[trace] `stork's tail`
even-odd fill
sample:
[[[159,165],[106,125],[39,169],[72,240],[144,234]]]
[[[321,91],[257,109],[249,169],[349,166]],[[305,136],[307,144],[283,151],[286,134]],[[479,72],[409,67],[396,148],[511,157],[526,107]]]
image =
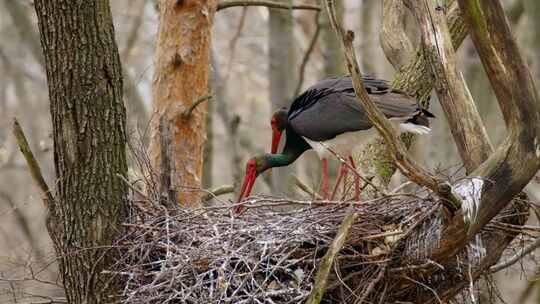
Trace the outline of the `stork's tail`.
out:
[[[411,118],[400,124],[400,129],[405,132],[408,132],[421,135],[429,133],[431,131],[430,127],[430,123],[428,118],[435,118],[435,115],[425,109],[421,109],[420,111]]]

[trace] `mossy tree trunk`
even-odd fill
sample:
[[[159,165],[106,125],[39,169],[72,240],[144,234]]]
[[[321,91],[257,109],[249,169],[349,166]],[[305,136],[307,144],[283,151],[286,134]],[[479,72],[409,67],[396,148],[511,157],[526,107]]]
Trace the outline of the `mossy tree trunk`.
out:
[[[108,0],[60,1],[35,0],[35,8],[38,19],[47,75],[54,140],[54,158],[57,177],[56,187],[56,199],[49,204],[48,226],[59,260],[60,271],[69,303],[111,303],[111,296],[119,292],[115,279],[102,271],[109,268],[114,257],[106,250],[122,232],[121,225],[126,216],[127,187],[116,175],[125,175],[127,171],[125,147],[126,143],[125,129],[126,123],[125,109],[122,100],[122,78],[120,61],[114,35],[113,23]]]

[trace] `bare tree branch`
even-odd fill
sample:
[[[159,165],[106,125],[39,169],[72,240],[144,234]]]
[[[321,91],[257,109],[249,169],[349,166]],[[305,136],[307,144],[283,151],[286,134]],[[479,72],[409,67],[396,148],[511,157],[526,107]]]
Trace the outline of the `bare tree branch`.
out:
[[[539,247],[540,247],[540,238],[538,238],[532,243],[523,248],[520,249],[519,252],[514,255],[508,259],[502,262],[492,266],[489,268],[490,272],[494,273],[504,269],[511,266],[522,259],[525,256],[533,251]]]
[[[433,74],[436,80],[435,85],[439,100],[446,115],[452,133],[462,159],[468,172],[472,171],[488,158],[493,151],[493,148],[472,97],[457,66],[457,59],[446,22],[444,10],[436,10],[432,1],[411,1],[412,10],[418,21],[424,45],[424,53],[431,64]]]
[[[210,190],[209,191],[208,193],[204,194],[201,198],[201,202],[206,202],[218,196],[234,192],[234,186],[230,185],[223,185]]]
[[[244,0],[240,1],[226,0],[218,3],[217,11],[224,9],[233,7],[252,6],[264,6],[269,8],[286,9],[296,9],[313,10],[320,11],[320,6],[307,4],[290,5],[282,3],[276,1],[254,0]]]
[[[13,133],[23,156],[24,156],[28,166],[28,168],[33,179],[36,184],[41,191],[42,198],[44,203],[47,210],[50,210],[50,207],[54,201],[54,198],[41,172],[41,169],[30,148],[25,135],[20,125],[16,119],[14,119],[13,124]]]
[[[318,200],[321,200],[322,198],[318,193],[301,180],[300,179],[298,176],[294,175],[292,177],[295,184],[299,189],[303,191],[307,194],[313,197]]]
[[[206,101],[208,101],[213,98],[213,95],[211,94],[207,94],[196,99],[182,114],[182,116],[186,119],[188,119],[191,115],[195,108],[201,104]]]

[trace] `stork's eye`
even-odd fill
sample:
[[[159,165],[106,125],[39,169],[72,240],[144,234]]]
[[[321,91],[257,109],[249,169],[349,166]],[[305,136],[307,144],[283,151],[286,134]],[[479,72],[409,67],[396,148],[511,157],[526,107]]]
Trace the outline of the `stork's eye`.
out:
[[[252,169],[256,168],[256,161],[254,159],[250,159],[252,160],[249,160],[247,165],[248,169]]]

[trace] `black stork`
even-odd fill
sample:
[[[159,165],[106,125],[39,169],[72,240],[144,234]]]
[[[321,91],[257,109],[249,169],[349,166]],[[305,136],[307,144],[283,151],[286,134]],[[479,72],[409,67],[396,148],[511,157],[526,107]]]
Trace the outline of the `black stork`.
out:
[[[292,163],[306,150],[313,149],[323,161],[332,154],[328,148],[340,155],[347,156],[354,167],[350,153],[356,146],[361,145],[378,133],[369,120],[362,105],[357,101],[350,76],[340,76],[325,78],[309,88],[294,100],[288,111],[281,109],[274,113],[271,122],[273,133],[271,154],[258,155],[250,159],[247,164],[243,185],[238,200],[238,204],[245,197],[249,196],[257,176],[270,168],[286,166]],[[368,76],[363,76],[364,85],[370,97],[383,113],[391,120],[398,131],[425,134],[430,131],[428,117],[435,117],[429,112],[419,107],[415,99],[399,91],[392,90],[388,82]],[[286,141],[282,153],[276,153],[282,131],[286,131]],[[346,165],[342,167],[336,186],[346,172]],[[355,177],[355,197],[359,195],[358,181]],[[239,207],[234,210],[238,213],[242,212],[243,208]]]

